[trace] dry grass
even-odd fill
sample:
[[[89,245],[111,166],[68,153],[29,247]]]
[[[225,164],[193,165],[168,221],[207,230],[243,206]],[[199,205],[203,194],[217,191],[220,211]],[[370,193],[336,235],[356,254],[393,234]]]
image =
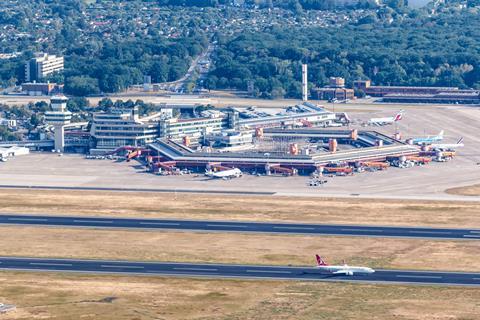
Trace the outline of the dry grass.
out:
[[[371,238],[292,236],[245,234],[126,231],[23,227],[1,227],[0,255],[7,256],[51,257],[68,258],[88,258],[122,260],[196,262],[289,265],[314,265],[314,253],[323,254],[330,263],[341,263],[344,259],[351,264],[368,265],[377,268],[393,268],[443,270],[480,271],[480,248],[476,242],[458,241],[431,241],[415,239],[385,239]]]
[[[468,186],[464,187],[460,187],[448,189],[447,188],[446,193],[457,195],[470,196],[480,196],[480,184],[475,184],[477,185]]]
[[[4,302],[17,305],[16,311],[0,316],[1,320],[8,319],[60,319],[64,320],[91,319],[100,320],[121,319],[138,320],[161,319],[263,319],[303,319],[307,320],[328,319],[372,319],[451,320],[455,319],[470,320],[478,319],[480,312],[480,290],[469,288],[456,288],[424,287],[308,282],[217,280],[183,279],[172,278],[103,276],[33,273],[20,273],[2,272],[0,276],[0,299]]]
[[[57,191],[33,190],[0,190],[0,212],[72,215],[139,217],[160,218],[276,221],[297,221],[321,223],[428,226],[447,227],[480,227],[480,203],[435,201],[392,200],[300,198],[261,196],[232,196],[218,195],[111,192]]]

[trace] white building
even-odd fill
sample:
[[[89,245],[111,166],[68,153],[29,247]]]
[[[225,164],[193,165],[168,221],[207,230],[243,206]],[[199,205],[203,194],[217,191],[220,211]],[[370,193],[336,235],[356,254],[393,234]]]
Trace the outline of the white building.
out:
[[[93,114],[93,120],[90,132],[95,139],[96,143],[96,149],[103,151],[113,150],[120,147],[127,146],[142,146],[152,142],[159,136],[159,129],[158,118],[163,117],[162,113],[158,113],[153,116],[142,118],[138,117],[138,106],[130,110],[115,110],[109,113],[99,112]]]
[[[26,82],[38,81],[55,72],[62,71],[64,68],[64,59],[62,56],[50,55],[43,53],[37,53],[34,58],[27,62],[25,66],[25,78]]]
[[[18,127],[17,126],[17,120],[13,119],[0,119],[0,126],[4,126],[10,129]]]
[[[221,131],[223,129],[225,122],[225,117],[215,116],[213,117],[203,118],[181,119],[173,118],[164,120],[160,122],[160,136],[174,139],[176,138],[189,136],[190,137],[198,137],[203,135]]]

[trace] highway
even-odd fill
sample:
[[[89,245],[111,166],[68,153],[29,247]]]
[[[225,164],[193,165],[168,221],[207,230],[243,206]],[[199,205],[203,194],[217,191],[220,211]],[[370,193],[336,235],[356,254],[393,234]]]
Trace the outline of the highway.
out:
[[[99,217],[80,217],[64,216],[0,214],[0,225],[20,225],[53,226],[94,228],[109,228],[170,230],[219,232],[264,233],[283,234],[324,235],[349,236],[384,237],[413,238],[442,239],[480,240],[480,229],[453,229],[409,227],[379,226],[310,224],[288,223],[267,223],[232,221],[218,221],[150,219]]]
[[[162,262],[142,262],[120,261],[60,259],[26,258],[8,257],[0,257],[0,270],[45,271],[60,272],[100,273],[138,275],[221,278],[268,279],[278,279],[320,281],[338,281],[384,283],[424,284],[447,285],[480,286],[480,273],[467,273],[424,271],[396,270],[376,270],[374,274],[364,275],[342,276],[335,275],[310,267],[261,266],[257,265],[211,264],[176,263]]]

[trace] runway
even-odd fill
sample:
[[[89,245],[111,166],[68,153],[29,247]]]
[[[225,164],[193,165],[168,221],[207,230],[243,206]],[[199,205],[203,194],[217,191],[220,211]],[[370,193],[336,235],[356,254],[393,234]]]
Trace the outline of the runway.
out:
[[[480,273],[466,273],[444,272],[399,270],[377,270],[371,275],[338,276],[310,267],[293,267],[246,265],[177,263],[93,260],[55,259],[0,257],[0,270],[67,272],[120,274],[127,275],[161,276],[225,278],[262,279],[317,281],[340,281],[378,283],[419,284],[480,286]]]
[[[20,215],[2,214],[0,218],[0,225],[20,225],[53,226],[94,228],[107,228],[170,230],[217,232],[261,233],[282,234],[323,235],[350,236],[377,237],[410,238],[444,239],[467,240],[480,240],[480,229],[451,229],[383,226],[308,224],[288,223],[273,223],[218,221],[147,219],[100,217],[81,217],[37,215]]]

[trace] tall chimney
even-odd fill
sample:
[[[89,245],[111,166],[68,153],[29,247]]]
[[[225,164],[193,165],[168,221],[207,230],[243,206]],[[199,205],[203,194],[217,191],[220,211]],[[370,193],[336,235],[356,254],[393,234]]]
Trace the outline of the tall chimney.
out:
[[[308,100],[308,79],[307,64],[302,64],[302,98],[303,102],[309,101]]]

